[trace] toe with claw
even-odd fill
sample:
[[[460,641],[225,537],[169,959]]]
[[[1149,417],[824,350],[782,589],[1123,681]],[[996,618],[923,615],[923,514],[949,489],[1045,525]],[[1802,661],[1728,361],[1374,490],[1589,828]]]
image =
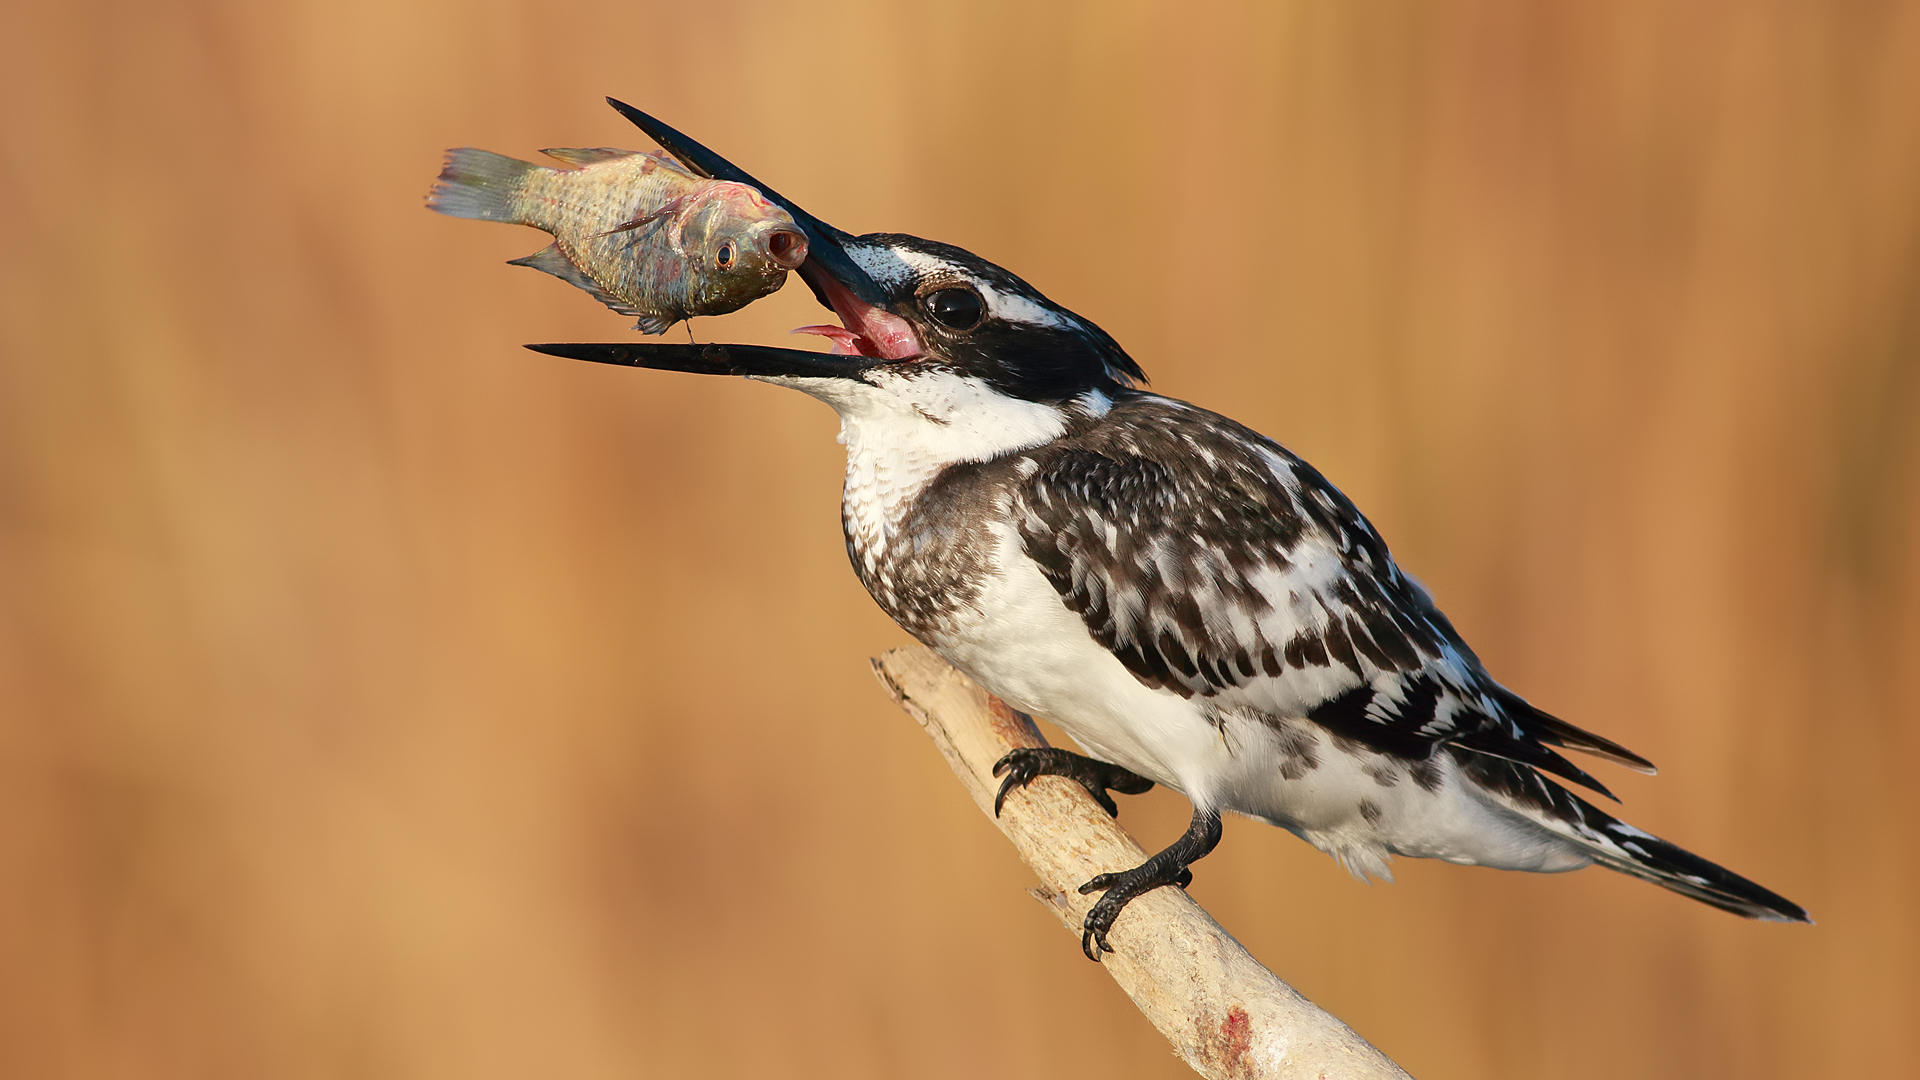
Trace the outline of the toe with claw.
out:
[[[1210,852],[1220,839],[1222,830],[1219,816],[1215,812],[1197,810],[1188,831],[1166,849],[1149,858],[1145,863],[1126,871],[1099,874],[1080,887],[1079,894],[1103,893],[1083,921],[1082,949],[1088,958],[1098,962],[1102,954],[1113,951],[1107,940],[1108,933],[1127,904],[1140,895],[1157,888],[1170,885],[1185,889],[1193,881],[1189,865]]]
[[[1024,788],[1040,776],[1052,775],[1065,777],[1081,784],[1111,816],[1117,817],[1118,807],[1108,791],[1117,791],[1123,794],[1140,794],[1150,789],[1154,782],[1118,766],[1056,748],[1017,748],[1004,755],[994,766],[993,775],[1005,777],[996,795],[994,809],[997,818],[1008,795],[1014,790]]]

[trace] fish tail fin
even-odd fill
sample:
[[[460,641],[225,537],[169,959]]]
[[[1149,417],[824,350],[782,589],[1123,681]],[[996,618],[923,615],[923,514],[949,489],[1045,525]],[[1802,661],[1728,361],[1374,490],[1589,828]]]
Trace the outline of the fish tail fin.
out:
[[[534,224],[522,213],[520,194],[529,175],[537,171],[551,171],[531,163],[476,148],[458,148],[447,151],[444,165],[427,197],[428,208],[442,214],[463,218],[523,224]]]

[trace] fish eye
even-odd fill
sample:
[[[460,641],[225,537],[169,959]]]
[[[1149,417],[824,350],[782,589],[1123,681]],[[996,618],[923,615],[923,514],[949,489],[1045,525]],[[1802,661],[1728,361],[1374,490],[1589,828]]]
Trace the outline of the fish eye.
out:
[[[922,303],[927,312],[935,321],[952,330],[963,331],[974,329],[982,320],[985,308],[979,294],[970,288],[958,287],[949,287],[932,292],[924,297]]]
[[[720,269],[729,269],[734,262],[734,248],[731,242],[721,244],[717,253],[717,264]]]

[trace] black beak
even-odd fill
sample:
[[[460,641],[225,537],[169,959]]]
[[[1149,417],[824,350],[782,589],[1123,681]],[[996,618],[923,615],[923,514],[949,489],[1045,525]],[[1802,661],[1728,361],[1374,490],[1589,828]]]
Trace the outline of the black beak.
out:
[[[573,343],[529,344],[524,347],[548,355],[619,366],[719,375],[820,378],[859,378],[862,372],[886,361],[860,356],[846,356],[768,346],[732,344],[679,344],[638,342],[634,343]]]
[[[735,376],[859,378],[862,372],[882,362],[865,356],[847,356],[767,346],[728,344],[677,344],[637,342],[530,344],[526,348],[544,354],[610,365]],[[886,296],[875,281],[849,257],[842,242],[850,235],[829,226],[712,151],[645,113],[610,97],[606,100],[688,169],[703,177],[747,184],[790,213],[808,239],[808,255],[798,271],[822,304],[832,309],[821,282],[831,279],[868,304],[886,307]]]
[[[832,309],[816,275],[828,274],[865,303],[884,308],[888,300],[876,282],[848,256],[842,242],[851,236],[825,223],[714,152],[652,116],[609,96],[606,101],[691,171],[708,178],[747,184],[756,189],[768,200],[787,210],[806,234],[809,245],[807,258],[798,270],[822,305]]]

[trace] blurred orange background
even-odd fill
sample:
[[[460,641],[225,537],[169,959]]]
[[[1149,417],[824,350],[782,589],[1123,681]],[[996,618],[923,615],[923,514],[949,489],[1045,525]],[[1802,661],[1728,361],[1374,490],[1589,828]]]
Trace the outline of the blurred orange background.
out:
[[[802,395],[719,379],[594,367],[525,353],[521,342],[628,339],[627,322],[553,279],[502,264],[546,243],[538,232],[434,217],[421,204],[445,147],[647,146],[600,98],[611,93],[664,117],[839,226],[951,240],[1006,265],[1116,334],[1168,393],[1226,411],[1305,454],[1360,503],[1504,682],[1546,708],[1657,760],[1657,780],[1604,769],[1634,820],[1808,905],[1817,928],[1752,924],[1602,870],[1546,878],[1402,861],[1398,884],[1365,887],[1282,831],[1236,820],[1192,890],[1262,960],[1422,1077],[1894,1076],[1920,1056],[1920,519],[1920,8],[1912,4],[806,4],[83,1],[10,6],[0,66],[0,1073],[10,1078],[1182,1076],[1185,1067],[1024,889],[1028,874],[867,672],[866,657],[902,642],[844,565],[832,413]],[[824,315],[796,285],[735,317],[695,322],[702,340],[771,341]],[[1184,825],[1185,803],[1160,791],[1128,802],[1122,820],[1155,848]]]

